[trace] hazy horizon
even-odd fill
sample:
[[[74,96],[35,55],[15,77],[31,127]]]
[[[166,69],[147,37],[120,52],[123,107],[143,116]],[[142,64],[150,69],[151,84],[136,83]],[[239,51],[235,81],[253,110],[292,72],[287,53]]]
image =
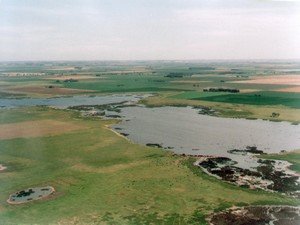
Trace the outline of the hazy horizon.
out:
[[[117,0],[87,1],[77,0],[49,1],[51,0],[40,1],[0,0],[0,61],[162,61],[220,61],[255,60],[259,61],[270,60],[300,60],[300,2],[296,0],[282,0],[278,1],[264,0],[238,0],[234,1],[208,0],[167,0],[163,1],[153,0],[131,0],[125,1]]]
[[[238,62],[249,62],[258,63],[271,62],[269,63],[275,62],[273,63],[279,62],[283,63],[288,62],[300,63],[300,58],[295,58],[293,59],[148,59],[114,59],[82,59],[78,59],[71,60],[73,59],[68,59],[58,60],[60,59],[40,60],[31,59],[27,60],[0,60],[0,63],[52,63],[50,62],[57,63],[67,63],[80,62],[78,63],[87,62],[121,62],[172,62],[185,63],[183,62],[190,63],[210,63],[227,62],[231,62],[233,63]]]

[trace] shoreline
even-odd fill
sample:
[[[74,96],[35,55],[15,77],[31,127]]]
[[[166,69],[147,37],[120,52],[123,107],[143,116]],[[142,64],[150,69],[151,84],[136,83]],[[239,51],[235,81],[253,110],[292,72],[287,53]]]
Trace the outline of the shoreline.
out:
[[[118,131],[113,130],[111,126],[115,124],[110,124],[112,125],[105,125],[104,127],[112,132],[118,136],[124,139],[130,143],[133,143],[133,141],[132,141],[128,138],[117,132]]]
[[[290,220],[290,224],[295,225],[293,224],[298,224],[298,220],[293,221],[289,216],[282,218],[282,213],[294,214],[294,218],[300,217],[300,206],[282,205],[254,205],[250,206],[241,206],[243,207],[235,206],[231,207],[218,212],[214,213],[206,219],[209,225],[217,225],[221,220],[223,225],[231,224],[231,220],[239,221],[242,223],[247,222],[247,224],[251,224],[259,221],[263,219],[269,224],[273,224],[273,222],[278,221],[284,222],[286,219]],[[278,223],[281,224],[283,223]]]

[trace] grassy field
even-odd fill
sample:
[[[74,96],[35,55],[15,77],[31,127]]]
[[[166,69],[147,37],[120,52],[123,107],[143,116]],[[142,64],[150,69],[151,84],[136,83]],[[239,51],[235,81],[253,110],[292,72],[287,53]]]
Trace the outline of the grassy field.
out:
[[[291,108],[300,108],[300,93],[275,92],[259,92],[255,91],[248,93],[237,93],[215,92],[191,91],[186,92],[171,96],[171,98],[177,99],[196,100],[213,102],[217,102],[237,104],[257,105],[259,106],[263,105],[265,106],[269,105],[272,106],[276,105],[281,106],[279,105],[285,106]]]
[[[220,92],[211,92],[195,91],[188,91],[190,92],[186,92],[179,94],[171,96],[171,98],[178,99],[183,99],[192,100],[202,98],[215,96],[224,95],[224,93]]]
[[[216,95],[191,98],[193,100],[201,100],[213,102],[221,102],[237,104],[263,105],[282,105],[287,107],[299,109],[300,107],[300,93],[296,93],[274,92],[253,92],[251,93],[244,93]]]
[[[98,91],[102,93],[127,92],[155,92],[175,90],[176,89],[172,89],[172,83],[171,85],[167,79],[159,75],[145,74],[131,74],[121,75],[115,74],[117,75],[109,75],[108,77],[96,79],[92,79],[78,82],[68,83],[64,83],[64,87],[68,88],[83,89],[90,90],[94,90]]]
[[[28,109],[0,110],[0,117],[2,125],[7,122],[11,125],[26,121],[42,121],[46,118],[58,122],[62,121],[70,126],[83,127],[78,130],[47,134],[29,138],[20,138],[0,140],[0,163],[9,168],[0,172],[0,220],[2,224],[68,224],[72,223],[83,224],[206,224],[204,218],[211,213],[235,205],[264,204],[287,204],[298,205],[298,201],[281,195],[268,193],[261,191],[252,191],[227,184],[208,176],[192,164],[195,159],[185,157],[173,156],[169,152],[159,149],[146,147],[131,143],[109,130],[106,126],[116,122],[112,120],[102,120],[94,118],[82,118],[73,112],[43,108],[32,108]],[[50,185],[56,189],[56,194],[50,198],[22,205],[10,205],[5,202],[10,194],[28,187]]]

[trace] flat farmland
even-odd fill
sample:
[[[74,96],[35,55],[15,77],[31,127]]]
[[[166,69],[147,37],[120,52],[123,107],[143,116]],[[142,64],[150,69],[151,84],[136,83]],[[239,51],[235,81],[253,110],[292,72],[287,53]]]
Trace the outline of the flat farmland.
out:
[[[280,105],[293,108],[299,109],[300,107],[300,95],[299,93],[295,93],[273,92],[253,92],[251,93],[243,93],[231,94],[221,95],[202,97],[198,98],[194,98],[194,100],[202,100],[216,102],[221,102],[237,104],[263,105]]]
[[[251,79],[247,80],[239,81],[234,81],[234,83],[240,83],[257,84],[261,84],[284,85],[300,85],[300,74],[298,75],[285,75],[267,76],[252,76]]]

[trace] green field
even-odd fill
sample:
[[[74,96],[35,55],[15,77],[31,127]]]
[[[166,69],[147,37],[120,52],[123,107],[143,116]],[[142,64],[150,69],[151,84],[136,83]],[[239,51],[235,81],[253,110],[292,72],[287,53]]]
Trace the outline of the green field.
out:
[[[263,105],[282,105],[287,107],[299,109],[300,107],[300,93],[296,93],[274,92],[254,92],[252,93],[241,93],[235,94],[217,95],[201,97],[191,98],[193,100],[201,100],[215,102],[221,102],[237,104]]]
[[[200,92],[194,91],[188,91],[190,92],[185,92],[180,94],[171,96],[171,98],[180,99],[184,99],[191,100],[203,98],[207,97],[223,95],[227,95],[221,92],[208,92],[198,91]]]
[[[204,219],[212,211],[217,211],[233,205],[266,204],[299,204],[296,200],[276,194],[267,193],[262,191],[252,191],[221,182],[207,175],[192,164],[194,160],[177,156],[171,156],[169,152],[158,149],[145,147],[130,143],[104,127],[116,121],[105,121],[97,119],[81,118],[75,113],[44,108],[32,108],[28,110],[17,109],[13,110],[1,110],[0,115],[2,122],[6,121],[13,125],[12,120],[19,121],[48,119],[55,121],[62,121],[83,126],[81,130],[65,134],[28,138],[18,138],[0,141],[1,163],[7,166],[7,170],[0,172],[0,220],[2,224],[43,224],[54,223],[67,224],[71,223],[90,224],[159,224],[205,224]],[[9,194],[31,186],[51,185],[58,191],[52,198],[21,205],[10,205],[5,202]]]

